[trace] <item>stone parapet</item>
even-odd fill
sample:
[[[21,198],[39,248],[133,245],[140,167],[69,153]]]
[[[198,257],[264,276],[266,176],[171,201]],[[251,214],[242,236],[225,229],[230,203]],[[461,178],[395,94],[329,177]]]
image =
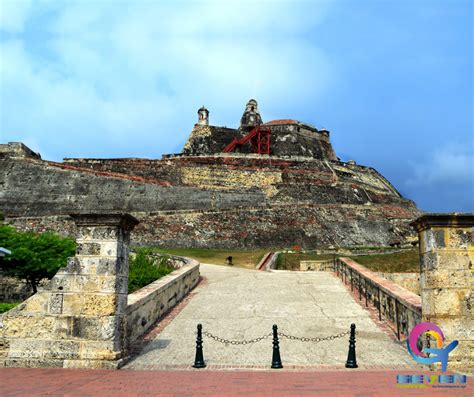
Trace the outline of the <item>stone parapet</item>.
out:
[[[380,320],[384,319],[394,325],[397,335],[400,340],[407,337],[415,325],[421,322],[422,316],[422,305],[420,296],[380,276],[354,261],[348,258],[338,258],[334,265],[334,269],[337,275],[341,277],[343,281],[351,285],[352,289],[359,292],[359,296],[365,300],[366,305],[371,304],[378,308]]]
[[[164,314],[180,301],[189,291],[195,287],[199,280],[199,262],[192,259],[186,258],[185,262],[181,267],[170,274],[136,291],[128,296],[128,305],[126,310],[127,320],[127,343],[131,343],[141,336]]]

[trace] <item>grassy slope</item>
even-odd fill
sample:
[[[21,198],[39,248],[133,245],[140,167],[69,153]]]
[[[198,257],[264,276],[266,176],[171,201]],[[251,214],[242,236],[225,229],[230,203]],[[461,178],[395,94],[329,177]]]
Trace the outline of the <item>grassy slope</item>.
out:
[[[419,262],[418,249],[414,248],[399,252],[383,254],[375,254],[359,256],[349,256],[350,258],[371,270],[378,272],[419,272]],[[299,270],[299,262],[303,260],[329,260],[333,259],[333,255],[318,255],[310,253],[284,253],[279,255],[277,262],[277,269],[295,270]]]
[[[362,256],[353,256],[350,258],[373,271],[393,273],[394,272],[412,272],[414,273],[419,272],[420,267],[418,249],[410,249],[405,251],[388,254],[378,254]]]
[[[228,256],[232,256],[234,266],[254,269],[265,253],[269,252],[270,250],[263,249],[250,251],[238,250],[212,249],[194,248],[172,249],[152,248],[151,251],[166,254],[190,257],[203,263],[209,263],[223,265],[227,264],[225,260]]]

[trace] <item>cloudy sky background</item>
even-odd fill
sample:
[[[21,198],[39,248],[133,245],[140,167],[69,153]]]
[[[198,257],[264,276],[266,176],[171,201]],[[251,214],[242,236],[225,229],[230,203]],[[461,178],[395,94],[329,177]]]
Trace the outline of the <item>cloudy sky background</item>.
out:
[[[355,159],[358,163],[376,168],[405,195],[427,211],[474,211],[473,50],[473,6],[470,0],[444,0],[222,1],[55,1],[0,0],[0,141],[22,141],[47,159],[60,161],[64,157],[136,157],[159,158],[162,153],[179,153],[197,118],[196,111],[203,103],[210,111],[211,124],[237,127],[246,102],[250,98],[257,99],[264,121],[279,118],[293,118],[329,129],[336,152],[344,160]]]

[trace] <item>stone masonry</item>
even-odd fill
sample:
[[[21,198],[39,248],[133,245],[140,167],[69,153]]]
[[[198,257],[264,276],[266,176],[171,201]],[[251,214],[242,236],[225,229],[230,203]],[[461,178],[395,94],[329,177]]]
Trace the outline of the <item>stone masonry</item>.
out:
[[[239,129],[209,125],[208,110],[203,107],[198,111],[199,117],[181,153],[166,155],[159,159],[124,158],[112,159],[66,158],[62,163],[44,160],[21,143],[0,144],[0,209],[8,222],[19,228],[37,231],[52,230],[73,235],[75,227],[64,217],[70,213],[105,213],[128,212],[141,221],[135,233],[137,244],[170,247],[200,247],[238,249],[265,248],[270,240],[274,248],[287,248],[298,244],[307,249],[361,245],[376,246],[403,243],[414,239],[414,233],[408,224],[422,214],[413,202],[403,197],[389,181],[373,168],[357,164],[353,161],[341,162],[331,145],[329,132],[292,119],[282,119],[263,122],[255,99],[247,103]],[[263,125],[270,131],[270,154],[255,153],[252,145],[244,141],[230,152],[223,152],[234,139],[241,140],[256,125]]]
[[[474,373],[474,295],[473,291],[474,279],[474,248],[471,234],[474,223],[474,214],[453,214],[426,214],[416,220],[412,224],[419,233],[420,247],[421,277],[421,289],[423,321],[434,323],[440,327],[443,332],[448,343],[454,340],[459,340],[459,345],[449,354],[449,364],[448,369],[455,369],[464,373]]]
[[[12,310],[0,317],[0,366],[86,368],[115,368],[119,366],[125,350],[125,337],[128,284],[128,249],[130,232],[139,221],[129,215],[72,215],[78,229],[78,244],[76,256],[69,261],[68,265],[57,273],[46,287]]]

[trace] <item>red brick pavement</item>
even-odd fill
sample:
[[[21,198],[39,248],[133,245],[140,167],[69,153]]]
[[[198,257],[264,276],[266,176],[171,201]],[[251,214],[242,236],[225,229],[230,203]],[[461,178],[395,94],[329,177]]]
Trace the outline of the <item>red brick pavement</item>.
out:
[[[468,378],[465,389],[446,389],[434,388],[427,385],[423,388],[397,388],[396,378],[397,374],[411,374],[409,370],[391,371],[364,371],[356,370],[334,371],[311,371],[299,372],[284,370],[250,371],[203,371],[198,370],[186,371],[140,371],[122,370],[118,371],[58,369],[25,369],[9,368],[0,370],[0,393],[1,397],[16,396],[185,396],[273,396],[374,396],[474,396],[473,378]],[[430,372],[415,372],[419,374]]]

